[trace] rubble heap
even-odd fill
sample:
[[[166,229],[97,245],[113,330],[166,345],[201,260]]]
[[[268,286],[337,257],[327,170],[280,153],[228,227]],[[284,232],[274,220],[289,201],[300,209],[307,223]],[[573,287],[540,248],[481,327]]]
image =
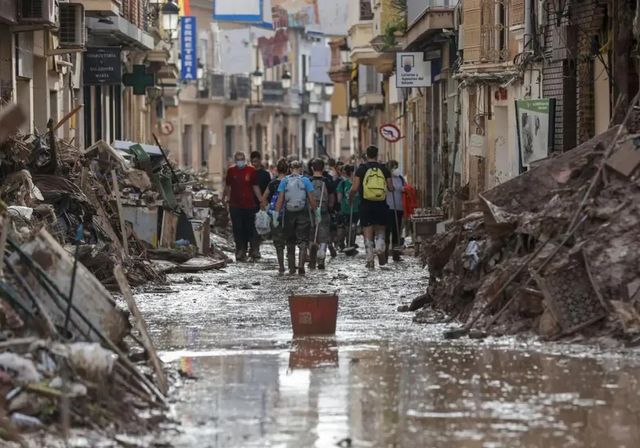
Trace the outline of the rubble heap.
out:
[[[193,272],[224,267],[228,258],[210,242],[215,216],[220,218],[219,226],[226,226],[219,208],[220,200],[193,174],[174,171],[164,152],[154,158],[141,145],[122,141],[119,148],[100,141],[84,151],[54,136],[56,127],[50,122],[46,133],[30,135],[0,133],[0,311],[0,438],[26,446],[22,431],[44,428],[63,435],[73,427],[91,428],[112,436],[120,432],[141,433],[166,410],[167,380],[131,291],[132,286],[165,281],[165,271]],[[124,300],[118,304],[110,291],[117,291]],[[6,131],[3,121],[0,115],[0,130]]]
[[[464,323],[462,329],[449,332],[446,336],[455,337],[472,332],[510,334],[531,330],[547,338],[565,337],[579,332],[604,333],[631,339],[640,335],[640,243],[640,135],[628,135],[625,128],[615,127],[570,151],[539,162],[523,174],[480,195],[482,210],[455,222],[445,232],[435,236],[423,246],[422,257],[430,270],[431,282],[426,295],[420,298],[426,305],[416,315],[416,321],[430,321],[435,310]]]

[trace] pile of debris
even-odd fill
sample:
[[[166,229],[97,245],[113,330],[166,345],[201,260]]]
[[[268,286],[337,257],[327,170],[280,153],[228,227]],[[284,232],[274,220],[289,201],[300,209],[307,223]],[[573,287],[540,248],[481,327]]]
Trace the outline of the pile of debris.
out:
[[[112,145],[101,141],[84,150],[56,137],[56,131],[69,116],[56,124],[49,122],[46,133],[26,135],[7,131],[20,125],[18,107],[0,112],[0,310],[0,419],[3,428],[0,438],[24,444],[20,429],[57,428],[64,435],[71,426],[78,425],[109,431],[143,432],[148,423],[135,410],[149,410],[144,416],[158,423],[153,411],[166,409],[167,379],[131,293],[131,286],[165,282],[165,271],[193,272],[224,267],[229,258],[211,242],[215,216],[220,218],[219,226],[229,225],[218,208],[219,199],[196,176],[174,170],[162,147],[115,141]],[[128,312],[121,311],[110,291],[116,291],[124,298]]]
[[[461,329],[447,332],[448,337],[489,333],[508,334],[531,331],[550,339],[569,336],[577,333],[606,334],[635,341],[640,335],[640,233],[640,136],[630,134],[619,125],[568,152],[539,162],[523,174],[480,195],[482,211],[473,213],[451,224],[446,232],[436,235],[423,245],[423,261],[430,269],[431,281],[427,293],[419,299],[425,306],[416,314],[416,321],[431,321],[435,310],[465,324]]]
[[[86,150],[81,150],[54,136],[59,124],[41,135],[10,135],[0,145],[0,200],[6,204],[12,230],[19,241],[28,241],[44,227],[61,243],[68,245],[71,252],[76,251],[78,258],[109,290],[117,290],[112,268],[122,264],[131,286],[138,286],[148,282],[164,282],[165,273],[174,269],[188,271],[219,268],[229,261],[211,242],[211,231],[223,233],[223,238],[228,238],[228,222],[227,211],[215,194],[204,186],[202,179],[193,174],[174,170],[162,147],[117,141],[112,145],[99,141]],[[198,257],[187,266],[170,263],[170,267],[156,265],[150,259],[166,259],[175,250],[180,252],[181,263]]]
[[[83,427],[97,430],[111,437],[119,432],[142,433],[162,416],[166,408],[167,379],[135,302],[121,265],[116,265],[113,274],[128,308],[128,313],[118,307],[112,295],[85,266],[79,262],[43,228],[32,240],[21,244],[9,234],[0,269],[0,419],[3,428],[0,438],[27,446],[22,433],[45,429],[61,436],[67,434],[71,427]],[[139,411],[144,409],[147,413],[146,417]]]

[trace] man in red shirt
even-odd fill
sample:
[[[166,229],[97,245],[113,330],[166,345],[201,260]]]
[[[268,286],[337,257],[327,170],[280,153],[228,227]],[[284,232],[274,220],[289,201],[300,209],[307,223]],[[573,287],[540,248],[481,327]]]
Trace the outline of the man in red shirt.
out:
[[[247,163],[245,153],[237,152],[234,156],[235,165],[228,168],[225,182],[226,184],[223,197],[223,201],[228,203],[236,248],[236,261],[246,261],[249,243],[255,238],[255,225],[256,203],[260,203],[261,197],[256,169]]]

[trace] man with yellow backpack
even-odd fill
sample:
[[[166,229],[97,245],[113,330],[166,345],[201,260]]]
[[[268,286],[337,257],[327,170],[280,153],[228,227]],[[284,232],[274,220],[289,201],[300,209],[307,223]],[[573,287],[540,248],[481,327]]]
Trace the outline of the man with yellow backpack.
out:
[[[366,258],[366,265],[369,269],[374,267],[374,259],[377,254],[381,266],[387,263],[385,255],[385,236],[388,212],[388,208],[386,200],[387,192],[395,190],[391,178],[391,174],[387,167],[377,161],[379,151],[376,146],[369,146],[366,151],[367,162],[360,165],[356,171],[350,194],[351,201],[359,191],[361,197],[360,214],[360,220],[365,240]]]

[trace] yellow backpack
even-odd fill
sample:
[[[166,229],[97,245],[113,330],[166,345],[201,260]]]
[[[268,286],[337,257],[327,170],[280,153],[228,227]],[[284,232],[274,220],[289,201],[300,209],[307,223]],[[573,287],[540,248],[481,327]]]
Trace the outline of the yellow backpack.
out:
[[[363,199],[370,201],[386,201],[387,183],[383,171],[378,167],[371,167],[366,172],[363,181]]]

